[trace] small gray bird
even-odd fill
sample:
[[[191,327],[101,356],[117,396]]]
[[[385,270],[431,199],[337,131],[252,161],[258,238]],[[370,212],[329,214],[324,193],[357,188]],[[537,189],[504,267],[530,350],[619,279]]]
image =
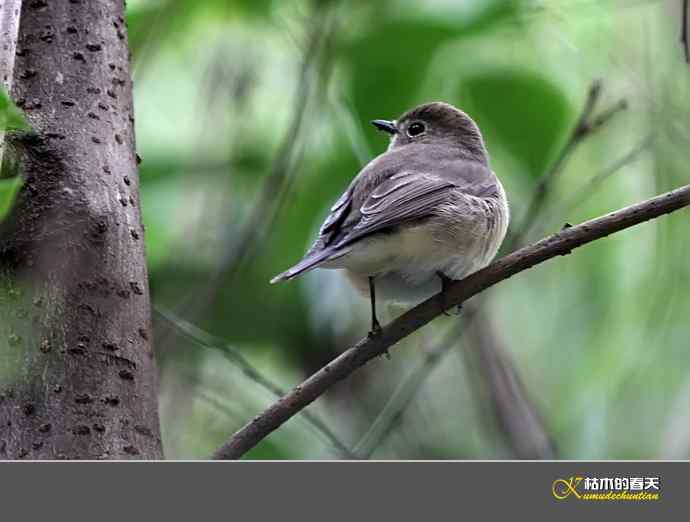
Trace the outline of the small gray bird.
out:
[[[446,103],[434,102],[415,107],[395,121],[373,120],[372,125],[392,136],[388,150],[366,165],[331,209],[314,244],[299,263],[272,279],[271,283],[291,279],[315,268],[342,269],[357,290],[371,299],[372,335],[381,331],[376,315],[376,298],[406,303],[421,301],[444,289],[451,279],[459,279],[487,265],[496,254],[505,236],[509,220],[509,210],[504,190],[499,180],[490,168],[488,155],[479,128],[467,114]]]

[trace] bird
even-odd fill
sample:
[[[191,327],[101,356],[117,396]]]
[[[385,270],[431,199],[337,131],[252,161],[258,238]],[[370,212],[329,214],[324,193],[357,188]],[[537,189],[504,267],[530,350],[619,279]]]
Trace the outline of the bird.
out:
[[[488,265],[495,256],[506,235],[510,218],[508,202],[503,185],[489,165],[489,156],[480,129],[468,114],[446,102],[433,102],[420,105],[406,112],[396,120],[372,120],[373,125],[391,137],[386,151],[373,159],[359,172],[332,207],[311,247],[298,263],[273,278],[270,283],[290,280],[314,269],[341,269],[357,291],[371,301],[371,337],[383,331],[376,314],[376,299],[403,304],[417,303],[445,290],[453,280],[458,280]]]

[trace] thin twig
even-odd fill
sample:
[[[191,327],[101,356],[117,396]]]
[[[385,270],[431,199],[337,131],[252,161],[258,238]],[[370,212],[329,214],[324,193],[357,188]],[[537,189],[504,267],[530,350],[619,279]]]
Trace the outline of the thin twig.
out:
[[[580,143],[598,130],[611,119],[614,115],[627,107],[627,102],[623,99],[595,117],[594,112],[601,96],[602,88],[601,82],[597,80],[590,87],[585,104],[571,133],[565,145],[550,168],[542,175],[535,188],[522,222],[518,228],[518,232],[510,235],[506,243],[506,250],[511,251],[520,246],[524,239],[528,235],[544,207],[551,184],[563,170],[567,161]]]
[[[244,375],[277,397],[285,395],[286,391],[256,369],[244,356],[241,352],[222,340],[204,331],[174,314],[170,311],[157,305],[153,311],[167,322],[175,329],[201,347],[218,351],[232,364],[241,370]],[[305,409],[300,412],[308,422],[321,433],[344,456],[352,459],[356,457],[353,453],[335,434],[328,426],[315,415]]]
[[[522,271],[555,257],[569,254],[576,248],[619,231],[672,212],[690,205],[690,184],[675,190],[563,230],[506,256],[460,281],[453,282],[443,294],[437,294],[397,318],[383,328],[380,334],[365,338],[332,361],[284,396],[234,434],[215,452],[214,459],[234,459],[240,457],[335,384],[375,357],[382,355],[396,343],[428,323],[444,311],[461,304],[469,298],[498,283]]]

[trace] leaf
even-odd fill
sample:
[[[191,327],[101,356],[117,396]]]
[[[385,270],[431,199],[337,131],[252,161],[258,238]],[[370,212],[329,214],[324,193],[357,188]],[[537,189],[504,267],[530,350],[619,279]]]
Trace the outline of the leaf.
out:
[[[30,130],[30,127],[26,121],[23,113],[14,103],[3,87],[0,87],[0,131],[9,130]]]
[[[468,78],[462,83],[461,105],[476,121],[483,133],[491,150],[492,143],[497,143],[515,158],[532,177],[539,177],[549,165],[561,144],[570,122],[572,111],[568,100],[559,87],[541,75],[520,70],[502,70],[495,70]]]
[[[23,184],[23,180],[19,177],[15,177],[13,178],[0,180],[0,222],[2,222],[9,213],[15,200],[16,196]]]

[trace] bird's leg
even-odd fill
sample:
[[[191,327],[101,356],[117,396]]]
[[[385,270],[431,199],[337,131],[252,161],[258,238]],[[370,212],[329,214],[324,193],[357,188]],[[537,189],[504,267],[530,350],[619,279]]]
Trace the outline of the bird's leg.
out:
[[[374,337],[380,335],[382,329],[380,324],[377,318],[376,311],[376,303],[375,288],[374,279],[373,275],[368,277],[369,285],[370,296],[371,312],[371,330],[368,335],[370,337]],[[389,359],[390,357],[387,350],[386,355]]]
[[[381,330],[381,327],[376,314],[376,303],[375,288],[374,279],[373,275],[368,277],[369,285],[370,296],[371,314],[371,331],[369,332],[369,336],[374,336],[380,334]]]
[[[448,307],[446,299],[446,292],[450,285],[454,280],[448,277],[441,271],[436,272],[441,281],[442,312],[447,316],[452,316],[446,311]],[[458,305],[456,309],[456,314],[459,314],[462,308],[462,305]]]

